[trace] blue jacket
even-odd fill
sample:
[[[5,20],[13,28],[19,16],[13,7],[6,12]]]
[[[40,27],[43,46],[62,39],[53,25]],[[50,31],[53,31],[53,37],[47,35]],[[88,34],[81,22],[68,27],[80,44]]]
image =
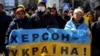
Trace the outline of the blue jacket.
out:
[[[79,29],[88,30],[88,26],[83,22],[77,27],[79,28],[76,28],[76,27],[73,21],[71,20],[67,22],[64,29],[72,29],[72,28]]]
[[[88,30],[88,26],[83,22],[82,22],[78,24],[80,25],[76,26],[74,21],[71,20],[67,22],[64,29],[67,31],[70,30],[70,37],[71,35],[70,40],[74,43],[90,43],[90,36]],[[75,31],[72,30],[74,27]]]

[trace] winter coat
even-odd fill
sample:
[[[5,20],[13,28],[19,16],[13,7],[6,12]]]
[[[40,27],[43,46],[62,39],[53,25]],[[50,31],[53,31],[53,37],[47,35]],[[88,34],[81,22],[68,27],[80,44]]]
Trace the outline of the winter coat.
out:
[[[51,14],[42,12],[38,12],[34,14],[31,16],[30,22],[33,28],[46,28],[50,27],[51,28],[55,28],[56,27],[57,29],[58,25],[56,20]]]
[[[40,12],[36,12],[38,13],[33,14],[30,19],[31,20],[29,20],[32,26],[32,28],[42,28],[42,24],[41,21],[42,15],[45,13]]]
[[[44,14],[41,19],[42,27],[43,28],[58,28],[58,24],[56,20],[53,16],[54,15],[48,14]]]
[[[17,29],[31,29],[31,24],[30,26],[29,20],[26,16],[24,19],[20,19],[14,18],[14,19],[10,24],[6,33],[6,38],[8,42],[9,36],[12,30]]]
[[[98,21],[94,23],[93,23],[91,27],[92,39],[92,46],[96,48],[99,48],[100,50],[100,44],[99,46],[100,42],[100,22]]]
[[[88,27],[87,24],[86,24],[82,21],[78,22],[78,23],[73,20],[71,20],[67,22],[65,26],[65,28],[66,32],[68,29],[70,32],[70,37],[71,35],[70,39],[73,41],[71,42],[78,43],[90,43],[90,32]]]
[[[5,47],[4,48],[5,44],[4,45],[5,42],[5,38],[7,29],[9,25],[12,20],[13,19],[9,16],[7,16],[3,11],[1,12],[0,13],[0,52],[4,51]]]
[[[76,23],[74,19],[70,20],[66,23],[64,30],[65,29],[74,29],[72,28],[77,29],[81,29],[88,30],[88,28],[87,24],[84,23],[83,20],[78,23]]]
[[[56,20],[58,24],[58,28],[63,29],[64,29],[64,27],[66,22],[67,21],[63,19],[62,16],[61,16],[57,14],[53,17],[56,19]]]

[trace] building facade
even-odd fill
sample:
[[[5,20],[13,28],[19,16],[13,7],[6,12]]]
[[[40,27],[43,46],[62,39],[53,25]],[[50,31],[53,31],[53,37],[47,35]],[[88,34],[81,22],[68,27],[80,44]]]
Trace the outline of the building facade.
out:
[[[23,5],[28,6],[29,2],[29,0],[0,0],[0,4],[1,2],[3,4],[5,8],[9,8],[16,7],[19,5]]]
[[[92,8],[96,7],[96,6],[100,5],[100,0],[59,0],[59,7],[61,7],[61,4],[64,3],[71,3],[69,4],[73,7],[82,6],[88,6],[88,5]],[[3,6],[10,7],[16,7],[21,4],[22,4],[26,7],[36,7],[38,2],[38,0],[0,0],[0,3],[3,3],[5,5]],[[12,3],[12,1],[13,1],[13,2]]]

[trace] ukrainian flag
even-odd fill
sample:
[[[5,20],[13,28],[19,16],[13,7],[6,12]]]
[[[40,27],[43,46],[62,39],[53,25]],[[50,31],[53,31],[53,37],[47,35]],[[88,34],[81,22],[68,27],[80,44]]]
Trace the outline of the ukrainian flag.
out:
[[[47,0],[38,0],[38,4],[39,2],[43,2],[47,3]]]

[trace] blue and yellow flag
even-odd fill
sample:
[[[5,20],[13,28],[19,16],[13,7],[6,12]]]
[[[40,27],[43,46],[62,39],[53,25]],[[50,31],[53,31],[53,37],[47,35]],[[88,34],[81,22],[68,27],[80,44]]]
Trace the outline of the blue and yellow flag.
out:
[[[38,0],[38,4],[39,2],[43,2],[47,3],[47,0]]]
[[[9,56],[91,56],[90,53],[91,55],[90,41],[90,37],[88,33],[86,32],[88,31],[82,30],[77,30],[76,33],[69,30],[58,29],[54,28],[48,28],[50,29],[45,28],[43,29],[25,29],[13,30],[10,35],[9,39],[9,43],[7,47],[8,47],[9,51]]]

